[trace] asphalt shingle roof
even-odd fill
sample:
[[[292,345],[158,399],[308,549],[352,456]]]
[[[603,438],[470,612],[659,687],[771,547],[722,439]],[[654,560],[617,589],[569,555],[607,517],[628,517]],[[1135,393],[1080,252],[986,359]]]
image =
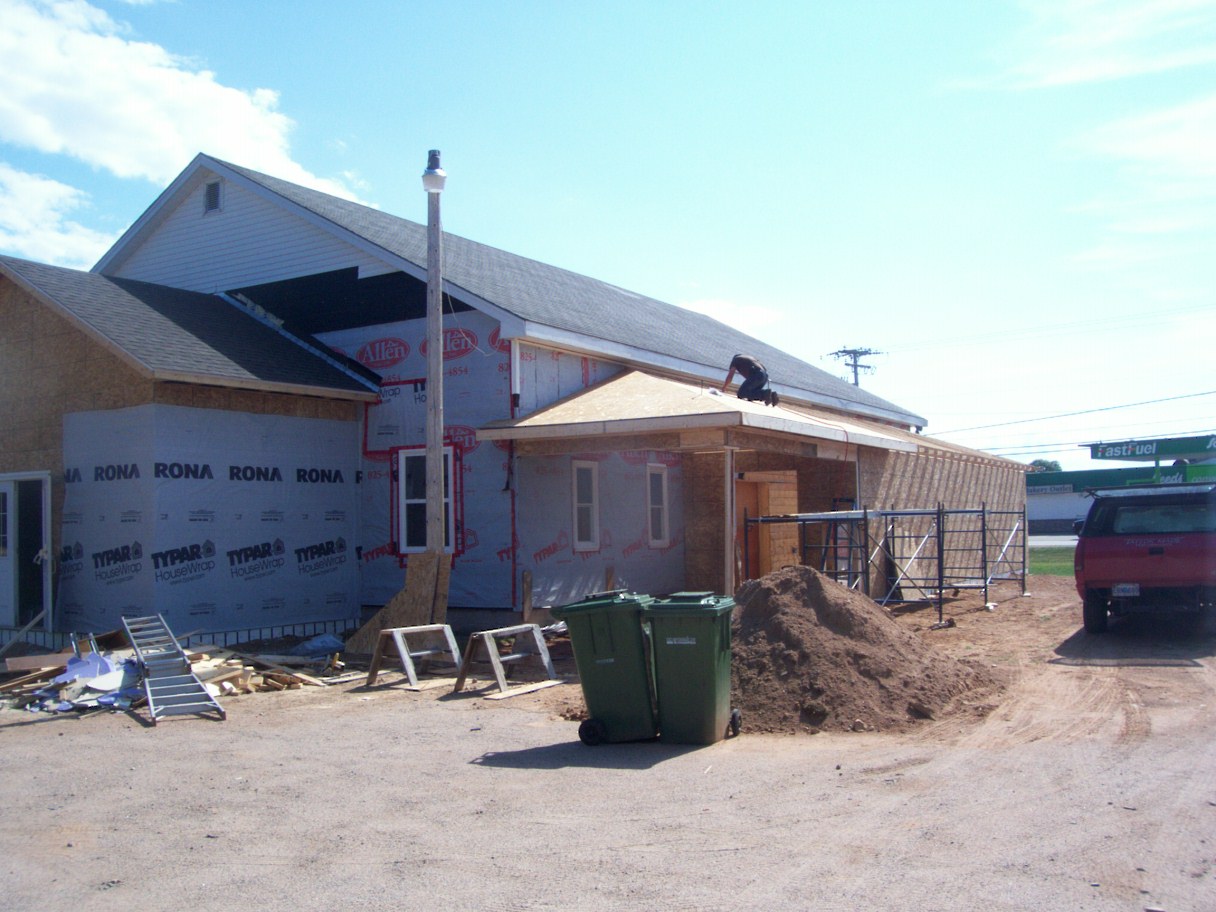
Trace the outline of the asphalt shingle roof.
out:
[[[764,363],[775,386],[790,395],[803,394],[809,401],[884,417],[907,425],[924,426],[925,419],[712,318],[569,271],[491,247],[444,232],[444,280],[527,321],[656,355],[656,363],[667,358],[705,367],[707,376],[725,375],[727,366],[735,353],[748,353]],[[228,170],[378,247],[425,270],[427,226],[352,202],[202,155],[199,161]]]
[[[118,348],[154,375],[197,378],[201,382],[263,386],[301,387],[345,393],[370,393],[376,385],[338,367],[303,343],[219,297],[0,256],[0,271],[5,271]]]

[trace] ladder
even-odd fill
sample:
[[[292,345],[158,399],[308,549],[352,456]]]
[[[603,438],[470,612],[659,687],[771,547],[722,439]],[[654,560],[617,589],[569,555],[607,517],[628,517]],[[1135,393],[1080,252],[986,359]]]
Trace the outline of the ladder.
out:
[[[154,726],[162,716],[200,713],[215,711],[221,719],[226,718],[225,711],[194,674],[187,656],[161,615],[121,619],[142,671],[146,695]]]

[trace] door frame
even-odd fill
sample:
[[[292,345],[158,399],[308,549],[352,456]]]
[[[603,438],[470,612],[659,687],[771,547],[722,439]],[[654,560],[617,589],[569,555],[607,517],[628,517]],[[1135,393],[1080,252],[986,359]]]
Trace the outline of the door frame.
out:
[[[41,519],[40,528],[41,544],[36,553],[35,568],[25,568],[19,558],[22,548],[19,540],[13,543],[14,561],[14,592],[19,593],[22,573],[37,572],[42,573],[42,620],[35,629],[53,630],[53,597],[52,589],[54,560],[51,521],[51,473],[47,471],[0,473],[0,481],[13,482],[14,495],[9,506],[10,520],[15,540],[20,535],[19,496],[17,490],[21,482],[39,482],[41,486]],[[23,627],[19,602],[14,605],[14,616],[11,624],[5,623],[8,619],[0,617],[0,626]]]

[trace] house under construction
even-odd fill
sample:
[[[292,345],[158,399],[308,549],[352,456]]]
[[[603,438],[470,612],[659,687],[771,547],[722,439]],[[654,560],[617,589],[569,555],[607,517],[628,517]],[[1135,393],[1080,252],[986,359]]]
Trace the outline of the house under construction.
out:
[[[122,616],[161,614],[177,630],[258,632],[317,627],[344,629],[400,591],[410,555],[424,550],[426,226],[200,154],[89,273],[0,257],[0,575],[0,626],[46,632],[116,628]],[[561,605],[610,586],[657,594],[683,590],[734,591],[743,578],[805,559],[806,544],[795,524],[747,526],[747,518],[853,509],[987,508],[1020,512],[1026,499],[1022,465],[925,437],[922,418],[708,317],[453,235],[445,235],[443,276],[445,460],[451,619],[472,624],[532,605]],[[718,392],[727,366],[738,351],[764,361],[782,401],[776,408]]]

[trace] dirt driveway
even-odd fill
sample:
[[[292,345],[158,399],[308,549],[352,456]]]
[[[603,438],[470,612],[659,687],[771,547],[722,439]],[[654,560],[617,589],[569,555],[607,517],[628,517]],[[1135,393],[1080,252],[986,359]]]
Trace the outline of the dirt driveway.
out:
[[[1082,634],[1071,580],[1032,578],[1028,599],[1000,591],[990,612],[972,598],[946,607],[957,626],[929,631],[937,612],[911,612],[898,619],[941,649],[1007,669],[1012,682],[995,706],[962,711],[898,734],[748,735],[697,749],[654,743],[584,747],[566,715],[582,701],[576,684],[495,702],[472,695],[404,692],[395,673],[372,692],[352,684],[230,699],[226,722],[184,716],[149,728],[130,716],[45,717],[14,711],[0,712],[0,745],[6,766],[0,785],[0,906],[7,910],[318,910],[427,907],[448,910],[776,910],[1214,910],[1216,901],[1216,636],[1156,623],[1125,624],[1098,638]]]

